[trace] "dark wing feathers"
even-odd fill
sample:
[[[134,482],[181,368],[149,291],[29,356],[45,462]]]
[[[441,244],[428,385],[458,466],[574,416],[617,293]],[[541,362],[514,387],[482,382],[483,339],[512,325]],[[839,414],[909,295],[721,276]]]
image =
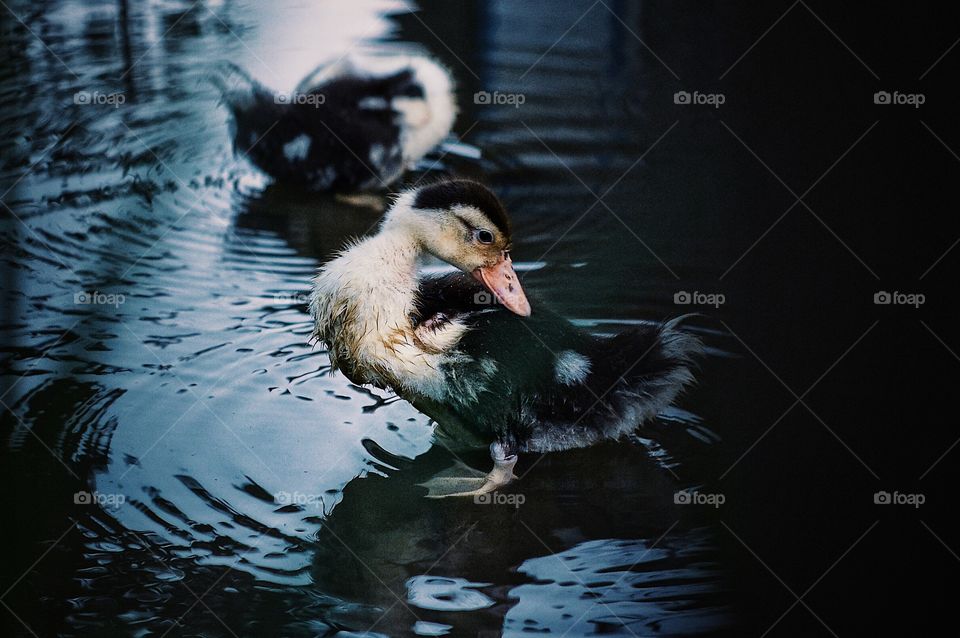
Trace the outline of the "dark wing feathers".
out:
[[[325,189],[354,188],[365,183],[375,184],[401,167],[399,115],[391,108],[391,98],[408,94],[413,78],[412,70],[404,70],[387,76],[377,77],[338,77],[307,90],[294,101],[277,100],[277,95],[251,81],[225,96],[235,122],[235,148],[273,177],[294,183],[317,184],[319,179]],[[305,134],[310,140],[307,155],[296,161],[285,156],[284,146]],[[382,165],[374,165],[369,158],[374,145],[382,148]],[[336,167],[336,174],[323,174],[322,168]],[[304,99],[306,95],[318,99]]]
[[[470,326],[456,347],[465,356],[454,359],[444,371],[452,385],[463,384],[462,395],[478,397],[465,405],[463,418],[471,421],[481,430],[493,434],[520,449],[536,449],[538,437],[552,436],[556,440],[580,437],[588,442],[637,426],[670,403],[682,387],[691,380],[690,367],[701,346],[694,336],[678,328],[678,320],[660,324],[645,324],[610,338],[592,336],[533,300],[531,317],[519,317],[498,304],[491,304],[483,286],[464,273],[457,273],[422,280],[414,323],[429,321],[438,316],[463,322]],[[483,384],[481,391],[467,386],[471,384]],[[635,423],[623,423],[630,418],[638,419]]]

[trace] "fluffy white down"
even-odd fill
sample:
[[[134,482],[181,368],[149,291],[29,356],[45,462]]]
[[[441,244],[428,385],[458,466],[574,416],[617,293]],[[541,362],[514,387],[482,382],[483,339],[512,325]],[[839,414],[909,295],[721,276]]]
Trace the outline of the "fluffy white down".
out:
[[[314,280],[309,309],[315,320],[315,335],[330,346],[331,363],[362,382],[411,391],[440,400],[450,399],[440,365],[452,357],[448,352],[459,340],[466,328],[455,320],[436,330],[415,331],[410,318],[418,285],[417,263],[420,250],[418,241],[401,227],[385,224],[378,234],[355,243],[321,268]],[[404,208],[407,195],[402,195],[393,209]]]
[[[591,369],[591,362],[587,357],[573,350],[563,350],[556,356],[555,365],[555,377],[558,383],[569,386],[575,385],[584,381],[587,377]]]
[[[424,88],[427,108],[427,114],[414,112],[410,114],[411,121],[416,123],[405,128],[402,142],[404,159],[408,165],[416,162],[439,143],[450,131],[457,115],[453,81],[449,71],[437,63],[427,58],[410,58],[409,63],[414,70],[415,76]]]

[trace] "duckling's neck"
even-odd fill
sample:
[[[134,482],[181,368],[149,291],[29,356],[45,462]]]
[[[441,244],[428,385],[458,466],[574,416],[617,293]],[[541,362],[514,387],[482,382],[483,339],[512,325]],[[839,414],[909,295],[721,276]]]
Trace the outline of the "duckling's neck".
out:
[[[366,238],[323,267],[315,280],[311,303],[311,311],[316,320],[315,335],[328,344],[332,368],[343,370],[354,382],[390,387],[402,394],[408,391],[418,396],[441,397],[444,392],[443,376],[440,371],[444,348],[434,340],[427,343],[415,329],[411,316],[415,308],[419,284],[418,259],[424,251],[415,227],[396,218],[388,219],[377,235]],[[455,340],[459,329],[443,333],[449,340]]]
[[[417,265],[422,252],[421,242],[405,227],[387,222],[378,234],[364,240],[348,253],[355,268],[354,276],[362,280],[370,297],[369,301],[374,305],[395,306],[400,296],[411,304],[417,288]]]

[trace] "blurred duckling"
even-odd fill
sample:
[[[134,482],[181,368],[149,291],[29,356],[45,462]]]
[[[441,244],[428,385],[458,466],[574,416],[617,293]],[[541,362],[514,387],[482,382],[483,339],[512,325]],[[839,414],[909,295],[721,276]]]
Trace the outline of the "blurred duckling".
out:
[[[387,188],[450,134],[456,115],[453,80],[448,70],[429,58],[417,56],[349,57],[316,68],[289,94],[270,91],[237,66],[229,63],[215,80],[232,115],[232,134],[235,150],[277,181],[297,185],[308,190],[348,192]]]

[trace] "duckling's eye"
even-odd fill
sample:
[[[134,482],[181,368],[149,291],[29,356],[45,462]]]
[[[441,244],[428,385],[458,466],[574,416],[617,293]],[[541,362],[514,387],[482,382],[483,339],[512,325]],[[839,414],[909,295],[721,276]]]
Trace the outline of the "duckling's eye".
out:
[[[483,229],[479,229],[474,231],[474,236],[477,241],[482,244],[492,244],[494,240],[494,236],[492,232],[488,230]]]

